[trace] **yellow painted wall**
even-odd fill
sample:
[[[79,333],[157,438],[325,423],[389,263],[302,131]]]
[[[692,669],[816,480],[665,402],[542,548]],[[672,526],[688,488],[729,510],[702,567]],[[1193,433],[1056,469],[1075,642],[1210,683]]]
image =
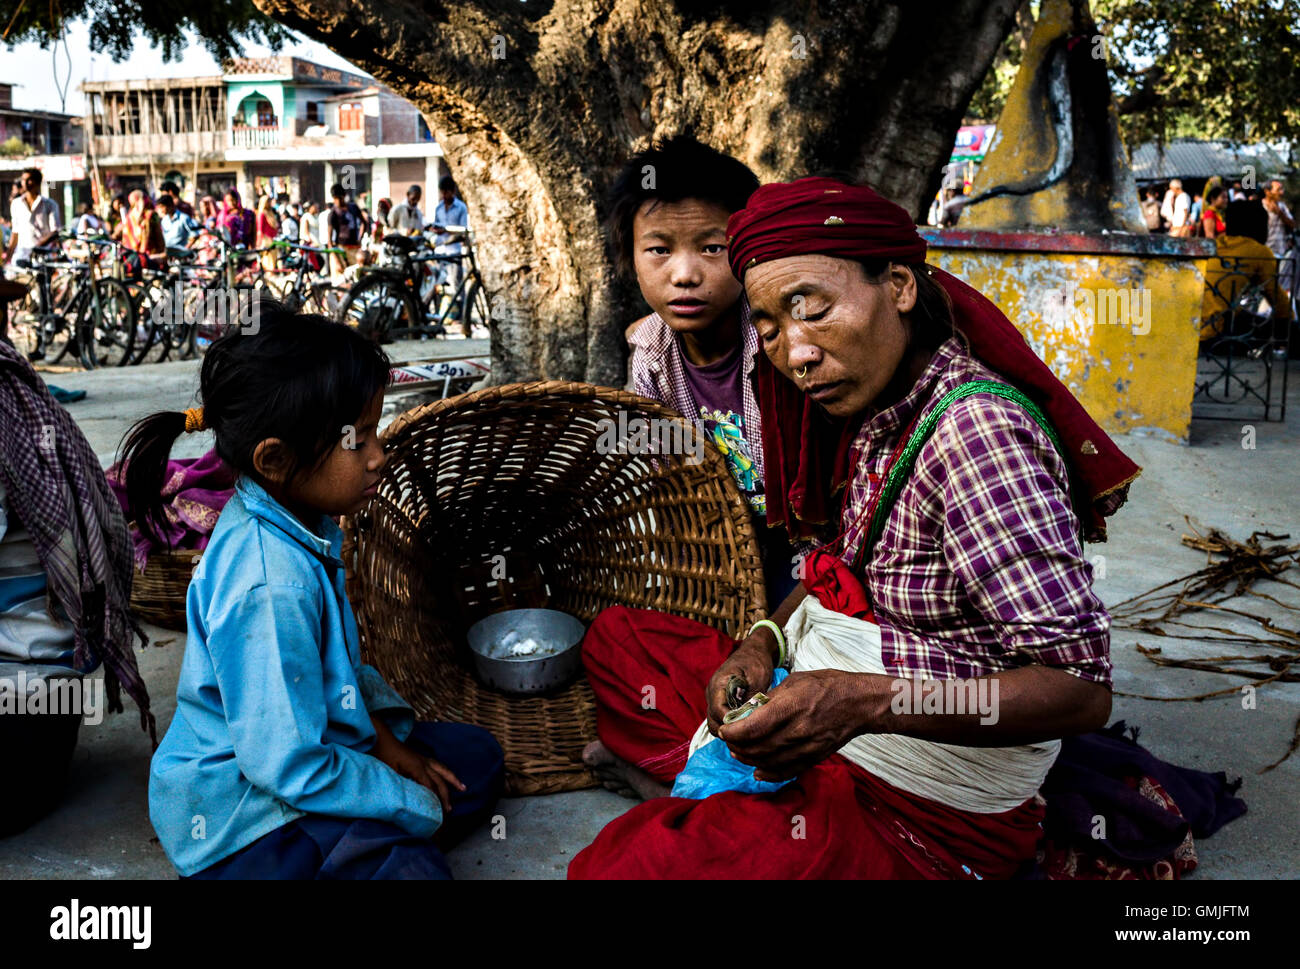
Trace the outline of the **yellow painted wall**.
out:
[[[997,304],[1026,337],[1027,341],[1105,430],[1112,432],[1142,431],[1187,444],[1195,382],[1201,300],[1204,286],[1203,261],[1106,254],[1013,252],[944,248],[931,244],[928,261],[958,276]]]

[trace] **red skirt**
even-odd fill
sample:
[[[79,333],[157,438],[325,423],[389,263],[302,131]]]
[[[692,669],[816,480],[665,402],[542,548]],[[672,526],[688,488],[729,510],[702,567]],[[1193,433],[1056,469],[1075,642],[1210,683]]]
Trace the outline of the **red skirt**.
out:
[[[724,792],[702,800],[667,797],[644,802],[610,823],[569,865],[569,878],[738,878],[789,879],[798,878],[941,879],[1008,878],[1032,859],[1041,834],[1042,804],[1035,798],[1008,812],[984,815],[961,811],[895,788],[840,756],[832,756],[777,792],[759,795]],[[734,642],[716,630],[694,621],[650,611],[615,606],[598,615],[583,643],[584,662],[596,698],[598,735],[611,752],[669,784],[684,765],[690,740],[705,716],[705,691],[712,674],[734,648]]]

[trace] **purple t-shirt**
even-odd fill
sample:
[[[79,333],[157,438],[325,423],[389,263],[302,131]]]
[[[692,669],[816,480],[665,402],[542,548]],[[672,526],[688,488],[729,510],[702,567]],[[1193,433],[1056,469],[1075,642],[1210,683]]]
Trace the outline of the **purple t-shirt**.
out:
[[[763,483],[757,472],[744,418],[742,383],[743,375],[741,346],[738,342],[734,350],[716,362],[701,366],[694,365],[683,355],[682,359],[684,374],[698,408],[697,413],[684,415],[702,422],[707,435],[726,459],[728,467],[743,496],[756,514],[764,515],[766,510]]]

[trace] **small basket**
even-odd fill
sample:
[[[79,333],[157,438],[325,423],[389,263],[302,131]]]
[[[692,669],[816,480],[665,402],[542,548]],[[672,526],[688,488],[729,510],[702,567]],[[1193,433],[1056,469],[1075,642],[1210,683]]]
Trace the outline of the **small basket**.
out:
[[[360,514],[344,521],[348,592],[357,616],[363,654],[423,718],[473,723],[490,730],[506,751],[507,793],[521,795],[584,789],[598,783],[580,759],[583,745],[596,738],[594,700],[585,677],[552,696],[517,698],[493,691],[475,680],[465,640],[471,623],[502,608],[545,607],[566,611],[589,624],[605,607],[622,604],[690,617],[738,637],[766,611],[761,562],[749,511],[718,451],[704,445],[698,464],[690,454],[645,454],[608,446],[612,430],[641,418],[672,434],[695,434],[696,428],[668,408],[630,393],[581,383],[539,382],[493,387],[424,405],[399,416],[382,434],[389,458],[377,494]]]
[[[169,629],[187,631],[186,606],[187,591],[193,571],[203,553],[192,549],[176,549],[168,551],[160,550],[151,552],[143,572],[134,571],[129,605],[138,619]]]

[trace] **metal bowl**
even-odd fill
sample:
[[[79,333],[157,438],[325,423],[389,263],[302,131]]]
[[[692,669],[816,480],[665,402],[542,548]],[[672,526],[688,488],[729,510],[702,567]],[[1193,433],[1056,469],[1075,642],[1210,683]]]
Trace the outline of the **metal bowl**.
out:
[[[485,685],[503,692],[515,694],[540,694],[556,689],[576,678],[581,666],[581,642],[586,630],[584,624],[574,616],[555,610],[531,608],[509,610],[491,615],[475,623],[468,631],[468,641],[478,676]]]

